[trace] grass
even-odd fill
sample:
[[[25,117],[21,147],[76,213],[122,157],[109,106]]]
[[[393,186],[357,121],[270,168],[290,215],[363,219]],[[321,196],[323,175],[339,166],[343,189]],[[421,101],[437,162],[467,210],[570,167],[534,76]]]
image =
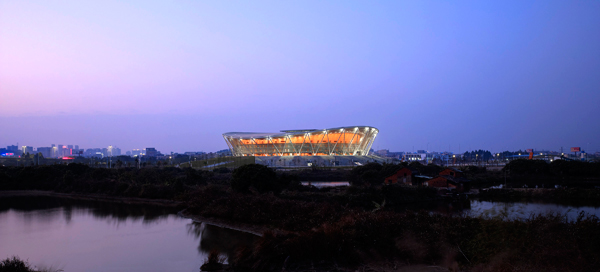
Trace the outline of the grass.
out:
[[[398,213],[381,211],[383,212],[360,212],[349,214],[332,223],[326,223],[317,228],[284,235],[276,235],[268,233],[262,237],[255,249],[241,254],[233,264],[256,271],[273,271],[285,266],[291,271],[311,263],[327,262],[332,266],[354,267],[364,264],[384,261],[408,264],[424,264],[478,271],[594,271],[600,264],[600,235],[596,231],[600,225],[598,217],[582,215],[576,221],[568,222],[561,215],[549,216],[534,216],[524,221],[508,220],[501,218],[489,219],[465,217],[453,217],[423,213]]]
[[[250,156],[245,157],[223,157],[207,159],[207,160],[192,161],[191,164],[193,168],[202,169],[209,169],[213,168],[212,165],[219,164],[213,167],[215,168],[219,168],[223,167],[228,168],[237,168],[247,164],[251,164],[255,163],[255,158]],[[189,167],[190,163],[186,162],[187,163],[181,163],[179,167]]]

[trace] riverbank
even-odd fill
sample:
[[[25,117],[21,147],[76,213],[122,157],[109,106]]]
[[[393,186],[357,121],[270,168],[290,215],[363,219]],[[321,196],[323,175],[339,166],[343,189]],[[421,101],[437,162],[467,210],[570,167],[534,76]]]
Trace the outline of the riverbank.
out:
[[[262,236],[268,232],[272,232],[278,235],[288,234],[291,232],[269,228],[265,226],[258,225],[252,224],[241,223],[226,219],[220,218],[210,218],[191,213],[185,209],[177,213],[179,216],[193,220],[194,222],[203,223],[219,227],[253,234],[257,236]]]
[[[39,196],[63,198],[69,199],[80,200],[97,201],[124,204],[145,205],[149,205],[165,207],[179,208],[183,209],[176,213],[181,217],[190,219],[195,222],[209,224],[215,226],[253,234],[258,236],[262,236],[267,232],[274,232],[278,234],[287,234],[287,231],[273,229],[263,226],[252,224],[241,223],[226,219],[220,218],[210,218],[199,215],[193,214],[187,211],[185,203],[180,201],[157,199],[131,198],[125,197],[118,197],[102,195],[98,195],[75,193],[60,193],[48,191],[31,190],[33,191],[16,190],[14,191],[0,191],[0,198],[7,197],[18,197]]]
[[[504,188],[502,189],[488,189],[480,190],[477,196],[480,200],[501,201],[505,201],[540,200],[552,203],[574,205],[579,205],[600,206],[600,189],[568,188],[553,188],[549,189],[543,188]]]
[[[31,196],[42,196],[66,198],[70,199],[100,201],[117,203],[128,204],[133,204],[154,205],[166,207],[184,207],[184,203],[179,201],[160,199],[153,199],[139,198],[115,196],[102,195],[98,194],[70,193],[62,193],[50,191],[32,190],[29,191],[25,190],[15,190],[11,191],[0,191],[0,197]]]

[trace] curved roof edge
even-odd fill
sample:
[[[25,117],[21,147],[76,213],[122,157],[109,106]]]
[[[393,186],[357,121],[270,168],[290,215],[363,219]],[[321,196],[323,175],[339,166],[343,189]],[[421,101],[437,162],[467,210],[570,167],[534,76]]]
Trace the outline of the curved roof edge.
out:
[[[343,127],[329,128],[325,129],[303,130],[283,130],[280,132],[229,132],[221,134],[225,137],[240,138],[252,138],[273,137],[277,137],[289,135],[305,134],[306,133],[326,131],[337,130],[342,129],[363,128],[367,128],[374,129],[380,131],[376,128],[371,126],[345,126]]]

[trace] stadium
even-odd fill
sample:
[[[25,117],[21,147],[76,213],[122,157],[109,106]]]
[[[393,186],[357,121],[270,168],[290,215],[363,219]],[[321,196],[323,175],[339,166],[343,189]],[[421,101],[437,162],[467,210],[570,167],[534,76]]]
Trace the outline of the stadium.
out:
[[[280,157],[287,156],[367,156],[376,137],[379,131],[375,127],[361,126],[350,126],[348,127],[342,127],[326,129],[283,130],[278,133],[233,132],[224,133],[223,136],[233,156],[253,156],[257,157],[274,156]]]

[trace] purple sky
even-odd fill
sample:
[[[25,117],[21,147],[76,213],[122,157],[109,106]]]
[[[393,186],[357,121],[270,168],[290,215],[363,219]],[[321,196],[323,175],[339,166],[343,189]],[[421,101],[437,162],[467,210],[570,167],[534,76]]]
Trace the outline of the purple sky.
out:
[[[0,1],[0,146],[15,144],[39,147],[54,144],[78,144],[83,148],[117,146],[123,149],[154,147],[163,152],[214,151],[227,148],[221,133],[233,131],[278,131],[283,129],[316,128],[362,125],[378,127],[381,131],[372,148],[406,152],[418,149],[462,151],[481,148],[495,151],[532,148],[557,150],[578,145],[591,152],[600,151],[600,1],[323,1],[230,2],[226,1]]]

